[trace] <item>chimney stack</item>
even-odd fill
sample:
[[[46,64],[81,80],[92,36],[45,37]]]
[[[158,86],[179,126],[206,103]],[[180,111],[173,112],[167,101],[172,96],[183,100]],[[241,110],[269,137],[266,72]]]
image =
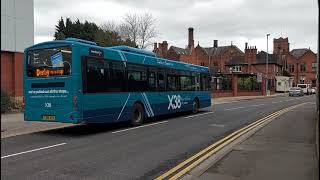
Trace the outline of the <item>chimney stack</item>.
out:
[[[218,40],[214,40],[214,48],[217,48],[218,46]]]
[[[189,27],[188,30],[188,48],[190,49],[194,47],[194,39],[193,30],[195,30],[191,27]]]
[[[249,48],[248,47],[248,43],[246,41],[245,45],[245,49]]]
[[[157,43],[155,41],[154,46],[154,50],[158,49],[157,48]]]
[[[168,51],[168,45],[167,41],[163,41],[162,46],[164,47],[162,47],[164,52]]]

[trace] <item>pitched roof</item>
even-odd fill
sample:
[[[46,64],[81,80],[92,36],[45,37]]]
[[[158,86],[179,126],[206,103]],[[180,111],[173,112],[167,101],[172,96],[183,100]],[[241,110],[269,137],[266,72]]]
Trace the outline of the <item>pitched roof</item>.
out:
[[[256,57],[256,63],[253,64],[266,64],[267,53],[263,51],[262,51],[258,53]],[[282,65],[280,61],[276,56],[277,55],[272,54],[268,54],[268,63],[271,64],[275,64]]]
[[[296,58],[297,59],[298,59],[304,55],[308,50],[309,52],[309,49],[305,48],[301,48],[299,49],[295,49],[291,50],[290,54]]]
[[[173,46],[169,47],[172,48],[177,54],[182,55],[190,55],[191,53],[190,49],[186,48],[186,49]]]
[[[237,46],[231,45],[230,46],[226,46],[210,47],[203,47],[203,48],[207,53],[208,55],[213,56],[218,56],[222,55],[230,49],[233,48],[237,49],[235,50],[237,51],[241,54],[243,54],[243,53]]]
[[[229,49],[234,48],[241,54],[244,54],[238,47],[234,45],[231,45],[229,46],[210,47],[204,47],[198,46],[201,48],[210,56],[218,56],[222,55],[229,50]],[[177,54],[182,55],[189,55],[191,54],[191,50],[188,48],[182,48],[173,46],[169,47],[172,48]]]
[[[233,56],[235,57],[231,57],[233,58],[229,60],[226,64],[227,65],[247,65],[249,64],[245,61],[245,57],[243,56]]]

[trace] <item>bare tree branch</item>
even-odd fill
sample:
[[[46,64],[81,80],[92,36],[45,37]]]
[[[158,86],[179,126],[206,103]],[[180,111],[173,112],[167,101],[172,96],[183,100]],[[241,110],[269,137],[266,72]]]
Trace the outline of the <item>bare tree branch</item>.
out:
[[[128,38],[129,36],[131,40],[137,44],[137,41],[139,29],[139,16],[136,14],[129,14],[129,13],[124,16],[124,25],[126,26],[123,26],[124,30],[127,34]]]
[[[155,25],[156,19],[154,18],[153,17],[151,13],[145,13],[139,17],[139,38],[140,42],[139,45],[141,49],[144,49],[150,45],[152,44],[149,42],[152,38],[156,37],[158,33],[157,33]]]
[[[123,21],[119,24],[113,21],[108,21],[102,25],[101,24],[101,29],[105,30],[106,31],[117,32],[120,36],[122,40],[126,40],[129,39],[136,44],[139,48],[144,49],[151,45],[153,43],[149,42],[158,35],[155,24],[157,19],[153,18],[153,17],[151,13],[145,13],[141,15],[128,13],[123,17]]]
[[[119,32],[119,26],[115,21],[111,20],[112,21],[108,21],[104,23],[100,26],[101,29],[105,31],[115,32]]]

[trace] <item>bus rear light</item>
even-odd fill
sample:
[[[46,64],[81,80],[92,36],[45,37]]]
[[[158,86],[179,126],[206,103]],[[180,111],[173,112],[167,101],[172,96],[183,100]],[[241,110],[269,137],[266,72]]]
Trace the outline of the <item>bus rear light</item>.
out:
[[[77,96],[74,96],[73,101],[73,105],[74,107],[73,108],[75,112],[77,109],[76,105],[77,107]]]

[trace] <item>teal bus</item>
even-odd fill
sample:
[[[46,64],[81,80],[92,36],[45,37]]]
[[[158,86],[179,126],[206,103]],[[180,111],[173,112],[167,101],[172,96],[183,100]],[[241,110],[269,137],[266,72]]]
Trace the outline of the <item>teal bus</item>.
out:
[[[210,77],[209,68],[156,57],[155,53],[125,46],[105,47],[99,46],[94,42],[73,38],[68,38],[64,40],[58,40],[41,43],[25,49],[24,74],[24,121],[58,122],[69,123],[101,123],[129,121],[134,125],[140,125],[145,118],[186,111],[195,113],[201,108],[211,106]]]

